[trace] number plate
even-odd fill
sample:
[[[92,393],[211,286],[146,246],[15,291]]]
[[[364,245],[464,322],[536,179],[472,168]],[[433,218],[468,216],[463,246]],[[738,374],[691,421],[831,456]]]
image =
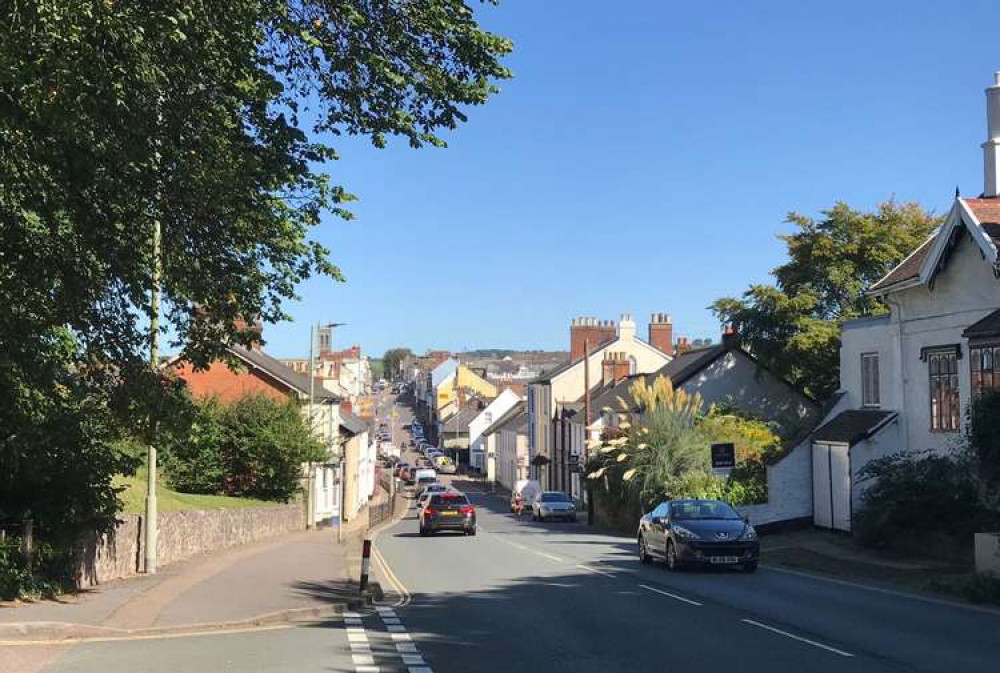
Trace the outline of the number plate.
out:
[[[739,562],[739,558],[735,556],[717,556],[713,557],[710,557],[710,564],[735,564]]]
[[[455,511],[442,511],[441,514],[443,516],[458,516],[459,513]]]

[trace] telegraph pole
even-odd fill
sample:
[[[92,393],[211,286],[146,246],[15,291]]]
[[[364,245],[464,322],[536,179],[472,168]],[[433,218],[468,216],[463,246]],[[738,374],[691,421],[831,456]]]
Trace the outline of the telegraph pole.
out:
[[[144,571],[148,574],[155,574],[157,563],[157,530],[158,520],[156,487],[157,481],[156,412],[151,410],[149,422],[150,441],[147,458],[147,489],[145,503],[144,560]],[[150,324],[151,339],[150,346],[150,365],[155,376],[158,370],[158,342],[161,264],[161,227],[158,217],[154,214],[152,238],[152,255],[153,259]]]

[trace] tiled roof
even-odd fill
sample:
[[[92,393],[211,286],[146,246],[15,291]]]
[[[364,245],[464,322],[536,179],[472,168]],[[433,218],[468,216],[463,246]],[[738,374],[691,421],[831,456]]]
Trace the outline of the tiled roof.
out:
[[[935,236],[933,235],[927,239],[895,268],[870,288],[869,292],[875,292],[904,281],[918,277],[921,267],[935,240]]]
[[[234,355],[301,393],[308,395],[310,391],[309,378],[306,374],[299,373],[262,351],[253,349],[249,349],[236,345],[227,347]],[[316,400],[338,400],[338,396],[323,387],[321,380],[315,378],[314,385],[314,396]]]
[[[896,412],[870,409],[854,409],[844,411],[822,426],[813,433],[813,442],[825,442],[844,443],[852,445],[869,437],[895,416]]]
[[[1000,198],[967,198],[963,200],[979,221],[984,231],[996,247],[1000,249]]]
[[[341,411],[341,427],[353,435],[357,435],[368,429],[368,424],[364,421],[352,413]]]

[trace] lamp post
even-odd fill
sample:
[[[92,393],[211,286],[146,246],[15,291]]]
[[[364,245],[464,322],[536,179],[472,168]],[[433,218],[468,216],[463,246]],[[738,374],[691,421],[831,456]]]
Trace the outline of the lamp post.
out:
[[[149,436],[150,440],[147,457],[147,483],[145,503],[144,558],[144,571],[148,574],[155,574],[157,565],[157,537],[158,515],[156,490],[157,472],[156,427],[157,420],[155,412],[151,412],[149,422]],[[154,216],[152,236],[152,256],[150,330],[150,366],[155,376],[158,368],[158,342],[161,264],[161,226],[158,218]]]

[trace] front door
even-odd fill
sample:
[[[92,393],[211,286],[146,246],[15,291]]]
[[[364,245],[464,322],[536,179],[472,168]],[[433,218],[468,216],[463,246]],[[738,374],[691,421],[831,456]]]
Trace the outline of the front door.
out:
[[[849,446],[844,444],[813,443],[812,450],[813,496],[814,504],[814,526],[851,532],[851,495],[852,485]]]

